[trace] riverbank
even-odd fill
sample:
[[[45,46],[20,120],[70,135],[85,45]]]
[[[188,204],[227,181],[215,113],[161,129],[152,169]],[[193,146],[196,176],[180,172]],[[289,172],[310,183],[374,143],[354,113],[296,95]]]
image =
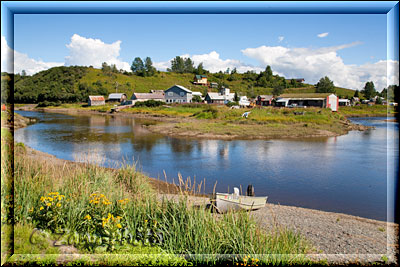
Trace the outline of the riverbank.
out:
[[[310,251],[308,257],[316,261],[321,260],[327,260],[327,264],[338,264],[355,263],[366,264],[375,262],[386,263],[393,263],[395,259],[394,256],[397,248],[398,229],[398,225],[381,221],[374,220],[343,214],[268,203],[264,208],[249,213],[259,227],[267,233],[279,229],[286,228],[305,237],[313,245],[314,249]],[[26,154],[27,159],[60,167],[66,165],[71,167],[83,164],[59,159],[51,155],[26,147]],[[203,197],[191,196],[189,198],[193,204],[203,206],[208,203],[208,199]],[[172,194],[167,194],[159,191],[157,199],[161,200],[164,197],[171,200],[178,201],[180,195]]]
[[[299,234],[311,242],[314,249],[307,252],[309,257],[314,260],[320,260],[327,259],[327,264],[343,264],[349,262],[357,262],[363,264],[375,262],[393,262],[394,251],[398,234],[398,225],[379,221],[362,218],[355,216],[287,206],[268,203],[265,207],[257,211],[250,212],[249,214],[255,221],[257,225],[267,233],[287,228],[294,232]],[[58,170],[62,169],[64,173],[72,170],[81,168],[86,169],[94,169],[90,165],[82,163],[77,163],[60,159],[46,153],[37,151],[20,144],[15,146],[18,154],[25,150],[23,161],[32,162],[46,169],[44,166],[48,166],[49,170]],[[179,200],[179,195],[173,194],[168,194],[168,190],[159,190],[152,184],[158,193],[156,198],[160,200],[164,197],[175,201]],[[195,205],[204,205],[208,202],[208,198],[189,196],[190,201]],[[106,169],[112,172],[114,176],[118,176],[118,170]],[[55,180],[57,184],[61,181],[57,178],[60,174],[56,172]],[[113,186],[118,186],[118,183],[112,183]],[[112,188],[108,187],[108,191],[113,190]],[[145,177],[144,181],[151,178]]]
[[[117,113],[109,113],[104,111],[104,107],[99,111],[99,107],[80,107],[74,104],[57,107],[50,107],[37,109],[32,106],[18,106],[15,110],[37,110],[48,112],[74,114],[102,114],[116,116],[129,116],[151,120],[159,122],[143,126],[150,131],[159,134],[181,138],[221,139],[225,140],[244,139],[274,139],[328,137],[343,135],[353,130],[363,131],[371,127],[351,123],[342,113],[334,113],[327,109],[314,108],[300,109],[278,108],[230,109],[225,106],[215,106],[196,104],[190,104],[178,106],[165,106],[152,108],[144,107],[122,109]],[[248,118],[241,117],[243,112],[250,111]]]

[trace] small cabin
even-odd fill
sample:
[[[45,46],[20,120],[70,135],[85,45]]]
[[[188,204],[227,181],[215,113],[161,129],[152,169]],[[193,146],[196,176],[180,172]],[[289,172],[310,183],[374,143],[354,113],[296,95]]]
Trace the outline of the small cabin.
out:
[[[123,93],[113,93],[108,96],[108,102],[121,102],[121,103],[125,101],[127,99],[127,95]]]
[[[89,106],[94,106],[105,105],[105,100],[104,96],[89,96],[88,105]]]
[[[195,75],[193,84],[203,85],[207,85],[208,84],[207,77],[206,75]]]

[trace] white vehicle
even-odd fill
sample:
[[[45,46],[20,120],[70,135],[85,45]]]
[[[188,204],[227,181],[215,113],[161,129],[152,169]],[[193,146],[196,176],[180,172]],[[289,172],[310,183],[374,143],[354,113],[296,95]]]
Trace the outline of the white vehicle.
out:
[[[250,101],[248,101],[247,96],[241,96],[239,102],[239,106],[250,106]]]

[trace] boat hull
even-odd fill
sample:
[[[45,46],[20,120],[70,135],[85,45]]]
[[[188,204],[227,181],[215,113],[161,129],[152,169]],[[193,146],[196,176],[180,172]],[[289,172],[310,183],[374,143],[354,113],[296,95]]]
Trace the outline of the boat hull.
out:
[[[234,211],[245,210],[256,210],[264,207],[267,201],[268,197],[258,197],[240,196],[236,196],[233,194],[228,194],[216,193],[216,194],[213,200],[213,203],[219,213],[224,213],[230,210]]]

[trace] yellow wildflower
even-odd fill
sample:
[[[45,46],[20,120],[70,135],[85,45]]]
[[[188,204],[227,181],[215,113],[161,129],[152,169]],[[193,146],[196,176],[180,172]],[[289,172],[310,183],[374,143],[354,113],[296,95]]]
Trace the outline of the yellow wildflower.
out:
[[[122,225],[118,223],[116,226],[118,227],[116,228],[122,228]]]
[[[61,207],[61,204],[60,203],[56,203],[58,204],[55,206],[60,207]]]
[[[51,206],[51,203],[48,203],[45,205],[50,206]]]
[[[29,212],[33,212],[34,208],[33,210],[33,206],[30,210],[29,208]]]
[[[90,215],[86,215],[84,218],[88,220],[91,220],[91,216]]]
[[[40,206],[39,210],[43,210],[45,208],[41,207]]]
[[[40,199],[40,201],[44,202],[45,200],[46,199],[42,196]]]
[[[53,198],[51,197],[48,198],[49,201],[53,201]]]

